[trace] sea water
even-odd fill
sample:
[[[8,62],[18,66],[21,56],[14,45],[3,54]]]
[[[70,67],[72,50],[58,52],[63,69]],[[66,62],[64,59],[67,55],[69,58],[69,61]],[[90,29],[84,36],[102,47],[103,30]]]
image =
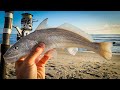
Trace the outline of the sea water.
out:
[[[112,52],[115,53],[120,53],[120,34],[96,34],[92,35],[92,36],[95,42],[112,42],[113,43]]]
[[[91,36],[92,36],[94,41],[97,42],[112,42],[113,43],[112,52],[115,53],[120,53],[120,34],[91,34]],[[15,34],[11,34],[10,37],[10,44],[15,44],[13,43],[17,42],[17,35]],[[2,44],[2,34],[0,34],[0,44]],[[87,49],[79,49],[79,51],[82,51]]]

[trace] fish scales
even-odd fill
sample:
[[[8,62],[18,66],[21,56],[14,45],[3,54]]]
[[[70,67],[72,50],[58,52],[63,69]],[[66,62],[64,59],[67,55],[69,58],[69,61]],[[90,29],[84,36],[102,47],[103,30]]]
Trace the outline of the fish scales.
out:
[[[46,48],[45,49],[43,53],[44,53],[49,50],[55,48],[68,48],[72,47],[85,48],[89,50],[91,50],[97,53],[101,52],[100,53],[100,55],[102,55],[104,57],[109,59],[111,56],[111,51],[109,57],[108,56],[110,50],[106,47],[106,48],[103,47],[110,44],[109,43],[105,43],[99,44],[101,43],[95,43],[91,40],[85,36],[85,37],[79,33],[73,32],[65,29],[57,28],[48,28],[46,29],[37,30],[22,38],[16,43],[5,53],[4,58],[7,62],[11,62],[16,61],[22,56],[27,54],[30,53],[30,52],[35,45],[41,42],[45,43]],[[108,50],[105,50],[103,49],[107,49]],[[17,50],[16,48],[17,46]]]
[[[38,42],[44,42],[46,46],[46,47],[51,45],[51,48],[49,49],[53,48],[66,47],[72,47],[70,46],[82,48],[84,47],[88,49],[90,48],[87,46],[90,46],[92,50],[98,45],[94,44],[87,39],[75,33],[71,32],[67,30],[61,29],[55,28],[57,29],[53,28],[49,28],[51,29],[39,30],[38,30],[33,33],[30,33],[32,34],[27,36],[24,38],[31,40],[36,40]],[[52,46],[53,44],[53,47]],[[88,47],[85,47],[86,46]]]

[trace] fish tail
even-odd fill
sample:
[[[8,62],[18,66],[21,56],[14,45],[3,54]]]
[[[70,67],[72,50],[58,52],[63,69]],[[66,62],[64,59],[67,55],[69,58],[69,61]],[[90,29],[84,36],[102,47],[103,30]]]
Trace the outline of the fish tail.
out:
[[[103,42],[99,43],[100,47],[99,51],[100,55],[104,57],[105,59],[110,60],[112,57],[112,52],[111,47],[112,49],[112,43],[110,42]]]

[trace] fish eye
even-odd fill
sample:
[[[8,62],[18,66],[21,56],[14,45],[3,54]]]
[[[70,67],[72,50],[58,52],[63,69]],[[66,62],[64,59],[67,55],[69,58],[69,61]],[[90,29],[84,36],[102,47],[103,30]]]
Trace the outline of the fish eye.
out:
[[[15,46],[15,49],[18,49],[18,46]]]

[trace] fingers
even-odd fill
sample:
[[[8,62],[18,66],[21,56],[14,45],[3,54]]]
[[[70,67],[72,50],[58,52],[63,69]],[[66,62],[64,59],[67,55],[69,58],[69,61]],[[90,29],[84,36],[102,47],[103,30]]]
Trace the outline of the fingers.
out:
[[[28,56],[24,61],[26,63],[30,65],[34,64],[36,59],[43,51],[45,47],[45,44],[43,43],[41,43],[37,45]]]
[[[41,55],[37,57],[35,61],[36,65],[39,61],[39,59],[40,61],[43,55]]]
[[[44,55],[41,60],[37,63],[37,66],[40,67],[44,66],[48,60],[52,57],[52,53],[53,54],[55,49],[52,49],[50,50],[44,54]]]

